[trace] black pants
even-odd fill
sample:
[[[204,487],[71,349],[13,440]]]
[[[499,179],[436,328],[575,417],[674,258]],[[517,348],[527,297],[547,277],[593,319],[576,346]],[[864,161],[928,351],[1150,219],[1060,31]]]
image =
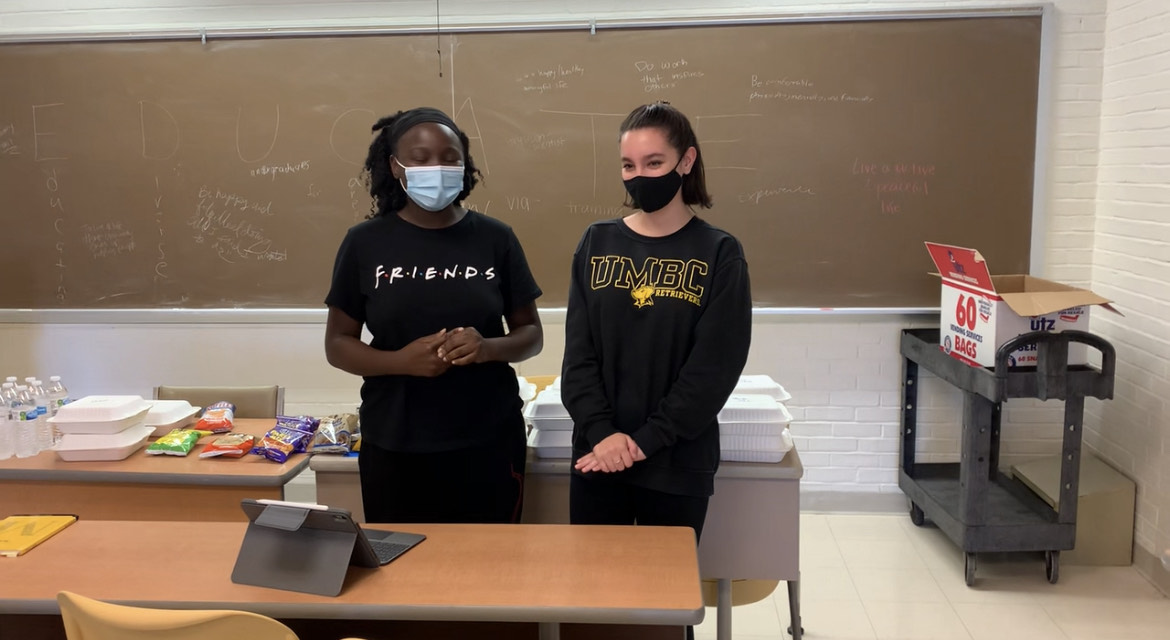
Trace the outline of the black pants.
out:
[[[387,451],[367,441],[362,444],[358,459],[365,518],[370,523],[519,523],[521,513],[525,468],[525,444],[522,430],[517,429],[517,437],[487,446],[436,453],[406,453]]]
[[[697,541],[701,534],[710,498],[674,495],[630,485],[603,478],[590,479],[574,473],[570,480],[570,523],[575,524],[596,524],[666,526],[688,526],[695,530]]]
[[[604,478],[590,479],[574,473],[570,479],[570,523],[575,524],[595,524],[665,526],[688,526],[695,530],[696,542],[700,539],[710,498],[675,495],[625,484]],[[688,640],[694,640],[694,630],[692,626],[686,626],[686,636]]]

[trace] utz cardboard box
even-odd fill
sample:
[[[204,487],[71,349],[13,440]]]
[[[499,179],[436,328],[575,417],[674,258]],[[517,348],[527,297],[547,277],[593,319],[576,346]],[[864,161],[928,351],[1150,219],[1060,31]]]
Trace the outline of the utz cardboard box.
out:
[[[940,347],[951,356],[972,365],[994,367],[996,351],[1005,342],[1021,334],[1033,331],[1062,331],[1066,329],[1088,330],[1089,307],[1099,305],[1115,312],[1108,300],[1090,291],[1027,275],[991,275],[985,260],[977,250],[928,242],[926,246],[942,279],[940,334]],[[1037,354],[1033,344],[1031,349],[1021,349],[1011,354],[1010,365],[1015,366],[1036,366]],[[1071,345],[1068,364],[1085,364],[1087,357],[1086,345]]]

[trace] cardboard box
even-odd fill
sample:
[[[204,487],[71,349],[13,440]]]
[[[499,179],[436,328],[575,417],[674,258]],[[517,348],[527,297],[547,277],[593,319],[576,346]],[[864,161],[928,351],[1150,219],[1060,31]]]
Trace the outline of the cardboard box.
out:
[[[1074,550],[1062,551],[1060,564],[1079,565],[1128,566],[1132,565],[1135,500],[1135,483],[1082,448],[1078,477],[1078,494]],[[1031,489],[1055,510],[1060,509],[1061,456],[1051,456],[1012,466],[1012,476]]]
[[[1089,307],[1098,304],[1114,312],[1109,300],[1090,291],[1027,275],[991,275],[985,260],[977,250],[928,242],[926,246],[942,279],[940,330],[940,347],[951,356],[975,366],[994,367],[996,350],[1005,342],[1021,334],[1036,331],[1088,330]],[[1011,366],[1036,366],[1037,354],[1034,350],[1022,349],[1011,354]],[[1068,364],[1085,364],[1088,349],[1083,345],[1071,345]]]

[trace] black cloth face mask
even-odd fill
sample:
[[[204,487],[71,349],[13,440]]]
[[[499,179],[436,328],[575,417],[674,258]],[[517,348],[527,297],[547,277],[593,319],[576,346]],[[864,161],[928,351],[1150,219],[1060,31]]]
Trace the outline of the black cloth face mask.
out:
[[[671,201],[681,188],[683,181],[683,176],[676,171],[681,162],[681,157],[673,169],[663,175],[654,177],[638,176],[623,181],[625,187],[632,200],[632,206],[646,213],[651,213],[659,210],[666,206]]]

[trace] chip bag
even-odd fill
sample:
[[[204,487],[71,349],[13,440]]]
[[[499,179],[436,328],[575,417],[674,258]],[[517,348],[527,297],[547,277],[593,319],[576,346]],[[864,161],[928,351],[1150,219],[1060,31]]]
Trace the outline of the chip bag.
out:
[[[185,456],[189,453],[201,436],[197,431],[189,429],[174,429],[148,446],[146,451],[147,455],[164,455]]]
[[[319,426],[320,420],[314,417],[302,415],[300,416],[277,416],[276,421],[277,426],[284,426],[310,432],[315,432]]]
[[[217,438],[203,448],[198,457],[203,458],[218,457],[237,458],[243,457],[254,446],[255,436],[250,434],[237,434],[227,434]]]
[[[356,430],[357,416],[350,414],[340,414],[322,418],[309,447],[310,453],[339,453],[344,454],[350,452],[353,434]]]
[[[214,403],[205,408],[194,429],[218,433],[230,432],[233,428],[234,412],[236,408],[234,404],[225,401]]]
[[[311,432],[305,431],[287,426],[277,425],[268,431],[251,451],[255,454],[262,455],[269,459],[279,463],[285,462],[291,454],[304,452],[313,436]]]

